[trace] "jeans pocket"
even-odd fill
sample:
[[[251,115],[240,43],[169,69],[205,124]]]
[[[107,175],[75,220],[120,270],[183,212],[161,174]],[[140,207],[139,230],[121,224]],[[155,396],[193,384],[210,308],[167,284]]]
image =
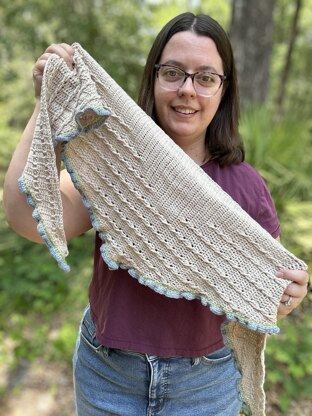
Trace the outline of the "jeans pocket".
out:
[[[98,352],[102,351],[103,347],[101,343],[97,340],[96,335],[96,327],[92,319],[90,313],[90,309],[86,310],[86,311],[80,326],[80,332],[81,340],[90,347],[93,351]]]
[[[224,347],[206,356],[201,357],[201,361],[203,364],[210,365],[218,364],[223,363],[228,361],[232,358],[232,354],[231,349],[227,347]]]

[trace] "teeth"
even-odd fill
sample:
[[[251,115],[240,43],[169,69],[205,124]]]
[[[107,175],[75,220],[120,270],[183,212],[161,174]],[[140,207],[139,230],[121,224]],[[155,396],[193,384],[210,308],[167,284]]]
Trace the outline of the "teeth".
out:
[[[175,108],[175,112],[176,111],[180,113],[187,114],[194,114],[196,111],[192,109],[182,108]]]

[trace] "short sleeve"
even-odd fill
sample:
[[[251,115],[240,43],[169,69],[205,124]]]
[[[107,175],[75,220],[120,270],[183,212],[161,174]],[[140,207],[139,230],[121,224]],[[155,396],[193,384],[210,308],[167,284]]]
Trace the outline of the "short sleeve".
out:
[[[275,206],[267,185],[260,173],[252,166],[245,162],[235,165],[226,166],[221,168],[218,163],[213,160],[203,166],[204,171],[216,182],[257,222],[274,238],[278,237],[280,233],[280,227]]]
[[[275,205],[267,185],[262,177],[261,179],[261,192],[259,200],[259,207],[257,216],[256,221],[267,231],[273,236],[271,237],[277,238],[280,234],[280,226],[276,210]]]

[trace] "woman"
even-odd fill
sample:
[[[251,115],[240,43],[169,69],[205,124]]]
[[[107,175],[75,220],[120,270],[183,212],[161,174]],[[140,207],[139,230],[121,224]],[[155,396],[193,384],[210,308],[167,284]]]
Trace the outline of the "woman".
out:
[[[77,414],[81,416],[112,415],[184,415],[237,416],[242,405],[239,389],[240,374],[235,365],[231,351],[224,343],[221,330],[226,317],[214,315],[197,300],[169,299],[140,284],[123,270],[109,271],[100,254],[100,239],[96,234],[93,277],[90,287],[90,306],[86,309],[81,325],[74,358],[74,374]],[[185,13],[171,20],[159,33],[148,56],[139,97],[139,104],[180,147],[263,227],[277,239],[279,235],[279,226],[274,205],[266,185],[258,173],[244,161],[244,151],[238,135],[238,117],[239,113],[236,74],[232,51],[227,35],[217,22],[207,16]],[[46,61],[52,53],[59,54],[71,68],[73,52],[68,44],[50,46],[37,62],[33,71],[36,97],[36,107],[12,159],[5,181],[5,208],[8,221],[14,230],[29,239],[41,243],[30,209],[18,189],[17,182],[24,168],[40,106],[39,100],[42,76]],[[81,234],[91,228],[89,215],[66,171],[61,171],[60,178],[66,236],[68,240]],[[279,276],[292,281],[283,295],[279,309],[279,317],[287,316],[306,296],[307,272],[281,269]],[[60,165],[60,149],[56,148],[58,165]]]

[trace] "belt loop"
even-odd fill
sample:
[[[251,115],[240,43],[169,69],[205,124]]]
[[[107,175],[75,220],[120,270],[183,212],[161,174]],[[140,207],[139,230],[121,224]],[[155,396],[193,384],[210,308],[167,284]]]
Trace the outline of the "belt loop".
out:
[[[101,346],[101,348],[96,351],[101,355],[102,355],[103,358],[105,358],[109,357],[110,353],[110,348],[105,346]]]
[[[192,358],[192,367],[195,366],[196,366],[200,363],[201,359],[201,357],[194,357],[196,358]]]

